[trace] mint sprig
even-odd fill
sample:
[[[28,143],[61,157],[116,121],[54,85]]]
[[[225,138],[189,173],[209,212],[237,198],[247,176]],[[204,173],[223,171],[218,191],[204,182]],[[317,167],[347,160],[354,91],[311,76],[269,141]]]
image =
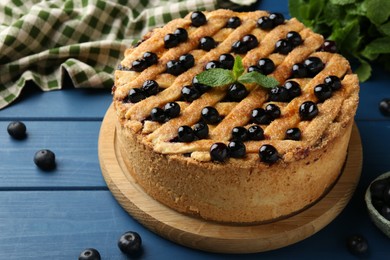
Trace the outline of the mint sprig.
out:
[[[247,83],[255,83],[265,88],[272,88],[278,86],[279,82],[273,77],[264,75],[258,72],[254,71],[244,74],[245,70],[240,55],[235,58],[233,69],[231,70],[224,69],[218,68],[210,69],[202,72],[196,76],[199,83],[212,87],[219,87],[234,83],[234,82]]]

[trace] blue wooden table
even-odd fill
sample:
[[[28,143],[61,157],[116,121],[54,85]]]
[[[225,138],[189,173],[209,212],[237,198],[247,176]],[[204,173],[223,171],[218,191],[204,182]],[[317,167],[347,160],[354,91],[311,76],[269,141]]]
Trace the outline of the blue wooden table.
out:
[[[288,247],[268,252],[254,254],[238,255],[213,254],[183,247],[164,239],[144,228],[121,208],[109,191],[103,179],[98,159],[97,147],[100,125],[105,113],[111,102],[110,90],[89,90],[68,88],[63,90],[44,93],[30,86],[17,102],[0,111],[0,259],[76,259],[83,249],[93,247],[99,250],[103,259],[127,259],[117,248],[117,240],[122,233],[129,230],[137,231],[143,238],[144,252],[141,259],[225,259],[325,258],[347,259],[353,257],[347,250],[345,244],[346,237],[355,233],[363,234],[368,241],[370,250],[368,257],[378,259],[388,258],[390,253],[390,239],[386,237],[371,223],[364,204],[364,193],[369,183],[378,175],[390,170],[390,118],[382,116],[378,109],[378,104],[381,99],[390,97],[390,75],[376,66],[372,78],[366,83],[361,84],[360,103],[356,118],[363,145],[363,168],[361,180],[351,201],[339,216],[329,225],[309,238]],[[57,169],[49,173],[40,171],[33,162],[34,153],[44,147],[55,152],[57,160]],[[6,131],[8,122],[21,119],[28,128],[28,138],[21,141],[13,140]],[[286,0],[282,1],[263,0],[256,8],[280,12],[288,15]]]

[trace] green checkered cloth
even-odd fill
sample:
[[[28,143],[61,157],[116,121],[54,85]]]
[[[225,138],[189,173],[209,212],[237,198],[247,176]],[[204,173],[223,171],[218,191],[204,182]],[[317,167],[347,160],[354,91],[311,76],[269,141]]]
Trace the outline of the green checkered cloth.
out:
[[[7,106],[19,96],[27,81],[32,81],[44,91],[63,88],[64,73],[68,73],[75,87],[79,88],[83,87],[110,88],[113,84],[113,73],[125,49],[138,40],[141,36],[152,28],[163,25],[173,19],[182,17],[192,11],[199,10],[213,10],[219,8],[233,8],[253,4],[257,0],[118,0],[15,0],[1,0],[0,5],[0,108]]]

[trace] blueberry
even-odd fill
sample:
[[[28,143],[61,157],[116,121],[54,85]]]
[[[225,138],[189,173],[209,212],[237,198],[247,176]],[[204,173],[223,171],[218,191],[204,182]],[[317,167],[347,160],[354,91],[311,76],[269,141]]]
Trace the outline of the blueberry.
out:
[[[358,255],[365,254],[368,250],[368,245],[367,241],[362,235],[356,234],[348,237],[347,236],[346,245],[348,250],[353,254]]]
[[[251,113],[251,120],[253,123],[260,124],[269,124],[271,121],[271,119],[269,115],[267,114],[263,108],[255,108],[257,109],[253,109]]]
[[[267,75],[271,73],[275,70],[275,65],[273,61],[271,59],[267,58],[263,58],[258,61],[258,65],[257,65],[259,69],[261,74]]]
[[[307,70],[309,74],[309,76],[313,77],[319,73],[325,66],[325,65],[320,58],[316,57],[309,57],[303,63]]]
[[[265,108],[265,112],[271,119],[271,120],[279,118],[281,116],[281,112],[279,107],[277,105],[273,104],[267,104]]]
[[[215,68],[219,68],[220,66],[219,62],[214,60],[209,62],[205,65],[205,70],[213,69]]]
[[[150,114],[151,120],[157,122],[163,123],[166,119],[166,114],[165,116],[164,110],[158,107],[154,107],[151,111]]]
[[[386,99],[381,100],[379,104],[379,109],[382,114],[383,115],[387,117],[390,117],[390,99],[388,98],[384,98]]]
[[[302,121],[308,121],[312,119],[317,116],[318,112],[318,110],[317,106],[314,102],[310,101],[305,101],[307,102],[302,103],[299,109],[299,115]]]
[[[131,256],[135,256],[139,255],[142,251],[142,241],[141,237],[137,232],[133,231],[129,231],[123,234],[120,237],[117,244],[120,250],[125,254]]]
[[[321,47],[320,48],[321,52],[322,51],[333,53],[336,53],[337,51],[337,46],[335,41],[329,40],[325,40]]]
[[[239,141],[232,141],[228,143],[228,148],[230,157],[237,158],[241,158],[245,157],[246,153],[246,148],[243,142]]]
[[[206,51],[210,51],[212,49],[216,47],[216,43],[213,38],[209,36],[204,36],[206,37],[202,37],[199,42],[199,48]]]
[[[292,66],[292,77],[295,78],[303,78],[308,77],[308,71],[306,67],[302,64],[301,63],[297,63]]]
[[[191,142],[195,140],[195,135],[191,127],[187,126],[180,126],[178,129],[178,141],[181,142]]]
[[[390,185],[388,184],[385,188],[383,192],[383,200],[386,204],[390,206]]]
[[[166,67],[166,72],[173,75],[177,76],[181,74],[184,71],[183,68],[179,62],[174,60],[171,60],[167,62]]]
[[[195,87],[191,86],[184,86],[181,91],[181,95],[182,99],[183,99],[188,102],[191,102],[199,98],[202,94],[202,93],[198,91]]]
[[[177,35],[169,33],[170,34],[165,35],[164,38],[164,47],[167,49],[175,47],[179,44],[179,40]]]
[[[223,162],[229,157],[229,151],[227,146],[223,143],[215,143],[211,146],[210,150],[210,154],[212,161]]]
[[[185,55],[180,56],[179,60],[179,64],[184,67],[185,70],[187,70],[193,67],[195,63],[195,59],[194,59],[193,55],[189,54],[185,54]]]
[[[200,11],[196,11],[191,14],[191,18],[192,26],[197,27],[201,26],[207,23],[207,20],[204,14]]]
[[[257,22],[257,26],[262,29],[265,30],[269,30],[273,28],[274,28],[274,24],[272,20],[267,16],[262,16],[264,17],[260,17]]]
[[[375,180],[370,186],[370,191],[372,200],[373,199],[377,199],[382,200],[383,198],[384,191],[387,186],[390,185],[389,181],[386,179],[378,179],[380,180]]]
[[[299,128],[290,128],[286,130],[286,132],[285,139],[290,140],[295,140],[297,141],[301,139],[301,132]]]
[[[138,59],[134,61],[133,60],[131,69],[132,71],[141,72],[147,68],[148,66],[147,62],[143,59]]]
[[[275,52],[277,52],[284,55],[288,54],[293,48],[292,44],[287,40],[285,39],[280,39],[282,40],[278,40],[275,45]]]
[[[386,205],[385,205],[381,208],[380,213],[385,219],[386,219],[390,221],[390,206]]]
[[[183,28],[177,28],[174,32],[173,34],[176,35],[176,36],[179,41],[179,42],[183,42],[187,41],[188,37],[188,32]]]
[[[342,85],[341,82],[340,78],[336,76],[329,76],[324,79],[324,84],[328,85],[332,90],[332,91],[336,91],[340,89]]]
[[[242,38],[242,43],[247,47],[247,51],[248,51],[258,46],[259,43],[257,39],[254,35],[250,34],[246,35]]]
[[[269,145],[265,144],[267,145],[262,145],[259,150],[259,156],[261,161],[270,164],[275,163],[280,157],[275,147],[271,145]]]
[[[50,171],[55,169],[56,165],[55,158],[55,154],[50,150],[46,149],[42,149],[42,150],[37,151],[34,156],[34,163],[41,169],[45,171]]]
[[[136,103],[146,98],[146,96],[144,92],[140,89],[136,88],[131,88],[133,89],[130,89],[127,97],[127,101],[131,102],[132,103]]]
[[[268,99],[269,101],[282,102],[288,102],[290,99],[289,94],[286,88],[282,86],[277,86],[275,87],[270,89],[269,92]]]
[[[211,87],[203,84],[199,83],[198,79],[195,77],[197,76],[194,76],[192,82],[192,86],[196,88],[200,93],[204,93],[211,89]]]
[[[193,128],[194,134],[200,139],[204,139],[208,137],[209,129],[207,124],[201,121],[197,123],[196,123]]]
[[[224,54],[220,55],[219,60],[219,61],[221,68],[231,70],[233,69],[235,59],[234,59],[233,55],[229,54],[225,53],[227,54]]]
[[[220,122],[221,120],[221,118],[218,111],[213,107],[209,106],[205,107],[204,107],[201,112],[202,119],[208,124],[216,124]]]
[[[101,258],[100,254],[96,249],[92,248],[88,248],[81,252],[78,258],[78,260],[100,260]]]
[[[239,17],[235,16],[234,17],[230,17],[227,22],[226,27],[229,28],[236,28],[240,26],[241,25],[241,21]]]
[[[130,71],[133,70],[129,67],[125,66],[121,64],[119,64],[116,69],[118,70],[125,71]]]
[[[228,89],[227,95],[231,101],[240,101],[245,98],[248,94],[249,93],[245,86],[242,84],[237,82],[232,84],[231,84]]]
[[[14,122],[9,123],[7,129],[8,134],[15,139],[21,140],[25,138],[26,138],[26,125],[22,122],[18,121],[14,121]]]
[[[248,138],[248,132],[246,128],[241,126],[237,127],[235,127],[233,128],[231,133],[232,137],[231,140],[236,141],[246,141]]]
[[[239,54],[243,54],[247,52],[248,52],[248,46],[243,43],[243,42],[239,40],[240,41],[237,41],[232,44],[232,48],[231,51],[236,53]]]
[[[284,23],[285,19],[283,15],[284,14],[278,13],[271,13],[269,16],[269,18],[272,22],[274,27],[275,27]]]
[[[295,47],[299,46],[302,42],[302,38],[298,32],[294,31],[289,31],[291,32],[288,32],[286,36],[286,40],[290,42],[293,47]]]
[[[158,56],[155,53],[151,52],[145,52],[143,55],[143,59],[144,59],[147,65],[147,66],[151,66],[152,65],[157,64],[158,60]]]
[[[318,98],[319,102],[323,102],[332,96],[332,90],[328,85],[322,84],[320,84],[314,87],[314,93],[317,98]]]
[[[263,129],[259,126],[258,125],[254,125],[248,128],[248,135],[250,140],[256,140],[254,141],[263,140],[264,138],[264,133]]]
[[[384,201],[380,199],[376,199],[372,198],[372,204],[377,211],[380,212],[382,211],[382,209],[385,205]]]
[[[284,84],[285,89],[286,89],[288,94],[289,100],[293,100],[292,99],[301,95],[301,90],[300,86],[297,82],[293,81],[286,81]]]
[[[174,102],[170,102],[166,104],[165,103],[164,110],[165,115],[169,118],[174,118],[179,116],[180,112],[180,107],[178,103]]]
[[[248,73],[251,72],[255,71],[261,73],[260,68],[259,70],[258,66],[254,65],[250,66],[249,66],[247,70]]]
[[[141,89],[145,95],[145,96],[149,97],[148,96],[156,95],[158,93],[159,89],[159,85],[156,81],[152,80],[146,80],[143,84],[141,88]]]

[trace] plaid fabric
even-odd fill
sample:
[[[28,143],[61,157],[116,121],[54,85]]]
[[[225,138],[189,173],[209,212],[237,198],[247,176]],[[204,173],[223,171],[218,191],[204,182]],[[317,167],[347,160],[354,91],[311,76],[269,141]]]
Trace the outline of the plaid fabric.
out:
[[[232,0],[228,1],[218,0],[83,0],[49,0],[45,1],[33,0],[1,0],[0,5],[0,108],[5,107],[17,98],[28,80],[31,80],[44,91],[62,88],[62,84],[66,71],[69,75],[75,87],[112,87],[113,81],[113,72],[127,46],[137,41],[141,36],[152,28],[163,25],[173,19],[185,16],[189,12],[196,10],[212,10],[219,7],[228,8],[252,4],[257,0]]]

